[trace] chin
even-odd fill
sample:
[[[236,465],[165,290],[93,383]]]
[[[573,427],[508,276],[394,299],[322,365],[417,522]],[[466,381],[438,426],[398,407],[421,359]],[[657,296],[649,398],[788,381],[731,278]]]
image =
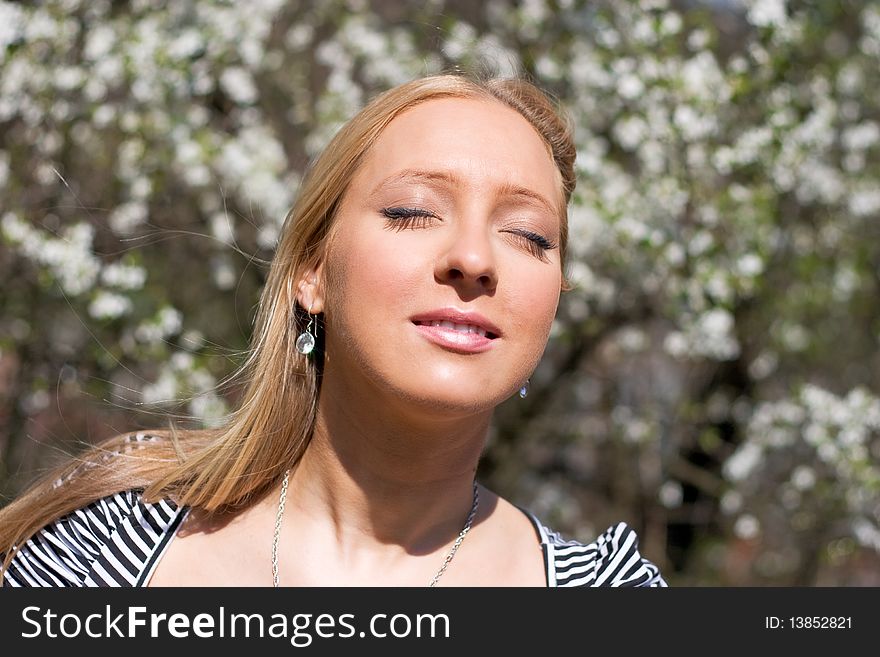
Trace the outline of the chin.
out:
[[[484,387],[480,388],[476,386],[460,386],[445,384],[445,390],[435,387],[414,389],[410,386],[401,386],[395,392],[395,396],[409,406],[429,415],[446,416],[462,416],[480,414],[492,411],[504,398],[500,392],[496,394]]]

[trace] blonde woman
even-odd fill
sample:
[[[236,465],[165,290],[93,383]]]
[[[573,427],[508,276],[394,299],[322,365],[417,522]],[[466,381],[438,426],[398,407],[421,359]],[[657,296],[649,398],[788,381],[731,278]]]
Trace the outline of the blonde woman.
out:
[[[529,377],[542,356],[562,290],[568,203],[575,184],[573,144],[569,126],[543,92],[526,81],[438,75],[412,81],[379,95],[340,130],[309,172],[283,230],[262,297],[250,357],[239,373],[247,388],[242,403],[222,429],[140,433],[113,439],[48,477],[0,512],[0,552],[5,553],[5,586],[666,586],[656,566],[639,554],[636,533],[620,522],[588,545],[564,540],[533,516],[476,483],[475,474],[494,408],[511,395],[526,394]]]

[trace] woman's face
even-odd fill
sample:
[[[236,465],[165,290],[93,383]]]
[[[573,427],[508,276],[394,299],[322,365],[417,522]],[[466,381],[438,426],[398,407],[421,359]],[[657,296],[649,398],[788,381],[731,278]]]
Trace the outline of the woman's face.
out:
[[[511,395],[528,379],[543,353],[561,292],[559,174],[545,144],[527,121],[515,111],[493,100],[445,98],[427,101],[402,113],[387,126],[367,155],[340,204],[326,258],[324,305],[326,334],[324,384],[348,396],[369,387],[384,401],[426,411],[471,413],[489,410]]]

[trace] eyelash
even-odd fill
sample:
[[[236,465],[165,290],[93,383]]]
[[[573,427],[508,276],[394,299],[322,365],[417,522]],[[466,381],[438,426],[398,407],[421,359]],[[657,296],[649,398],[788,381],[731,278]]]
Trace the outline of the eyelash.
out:
[[[389,219],[389,226],[395,230],[399,231],[410,228],[422,228],[427,226],[430,219],[437,218],[433,212],[419,208],[393,207],[391,208],[383,208],[381,211],[384,216]]]
[[[397,231],[412,228],[423,228],[429,225],[429,220],[437,218],[434,213],[424,209],[418,208],[394,207],[390,208],[384,208],[380,211],[389,221],[389,227]],[[531,253],[537,257],[543,257],[545,251],[555,248],[555,244],[540,234],[526,230],[519,229],[507,231],[511,234],[519,236],[525,239]]]

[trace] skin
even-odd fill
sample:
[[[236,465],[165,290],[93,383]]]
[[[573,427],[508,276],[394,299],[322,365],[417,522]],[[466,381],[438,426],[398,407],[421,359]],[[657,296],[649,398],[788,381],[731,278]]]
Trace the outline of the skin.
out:
[[[515,111],[494,100],[446,98],[427,101],[402,113],[389,124],[367,155],[342,200],[323,260],[297,283],[299,305],[324,314],[326,356],[315,434],[303,458],[291,475],[279,547],[281,585],[327,585],[424,586],[437,572],[471,508],[473,478],[494,408],[517,391],[537,365],[547,341],[561,289],[559,175],[546,145],[527,121]],[[271,585],[270,550],[278,497],[276,493],[210,532],[194,524],[175,538],[149,585],[216,584]],[[479,513],[469,534],[439,585],[545,585],[542,556],[534,528],[522,512],[481,486]],[[429,341],[410,320],[424,311],[449,307],[479,312],[501,330],[488,351],[468,354]],[[432,216],[409,221],[388,218],[384,208],[419,208]],[[551,247],[543,249],[528,238],[538,235]]]

